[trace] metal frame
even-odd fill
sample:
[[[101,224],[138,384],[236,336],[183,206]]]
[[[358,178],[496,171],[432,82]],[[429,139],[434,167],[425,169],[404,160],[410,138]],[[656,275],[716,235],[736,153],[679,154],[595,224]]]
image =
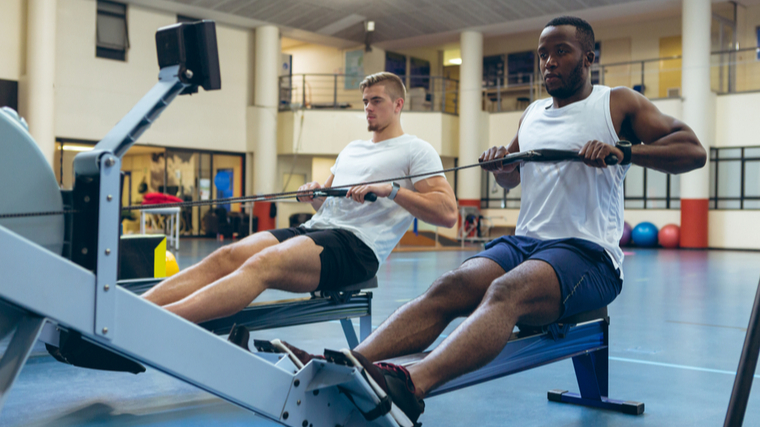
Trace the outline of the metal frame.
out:
[[[609,318],[605,317],[587,322],[571,325],[552,325],[544,332],[522,338],[513,334],[513,338],[496,358],[483,368],[460,377],[430,392],[428,396],[432,397],[565,359],[572,358],[580,393],[570,393],[565,390],[550,390],[546,396],[550,401],[568,403],[601,408],[634,415],[643,414],[645,407],[644,403],[610,399],[608,395],[609,325]],[[408,366],[423,358],[425,353],[404,358],[399,358],[395,362]]]
[[[332,366],[327,369],[319,363],[297,373],[280,361],[274,363],[257,356],[143,299],[117,284],[120,158],[178,94],[191,85],[181,82],[179,65],[161,69],[158,83],[92,151],[78,154],[73,165],[79,180],[93,184],[84,192],[74,192],[75,200],[96,214],[96,239],[84,239],[75,243],[74,262],[48,251],[5,228],[0,225],[0,256],[3,279],[0,283],[0,334],[4,336],[15,330],[10,345],[0,361],[0,405],[7,396],[34,344],[47,323],[80,332],[85,340],[152,367],[265,417],[288,426],[300,426],[307,415],[331,425],[358,426],[357,409],[332,386],[339,384],[367,389],[354,368]],[[319,399],[296,398],[295,389],[304,382],[310,392],[328,388]],[[389,414],[369,424],[375,426],[396,426]],[[74,232],[82,235],[93,231],[74,227]],[[374,399],[371,391],[364,390],[365,399]],[[209,364],[208,360],[226,360],[223,364]],[[328,398],[334,403],[329,407],[322,401]],[[340,375],[325,375],[323,371],[335,372]],[[78,259],[85,267],[74,264]]]
[[[302,298],[256,303],[250,305],[238,313],[232,316],[203,323],[200,326],[216,334],[228,334],[234,325],[244,326],[250,331],[269,329],[339,320],[351,350],[368,337],[372,330],[372,292],[360,291],[352,291],[335,297],[329,296],[313,296],[309,298]],[[138,295],[145,292],[163,279],[135,279],[118,281],[119,285]],[[358,338],[351,319],[359,317],[360,325]]]
[[[760,283],[757,289],[752,310],[737,372],[724,423],[724,427],[737,427],[743,424],[745,413],[758,360],[760,353]]]

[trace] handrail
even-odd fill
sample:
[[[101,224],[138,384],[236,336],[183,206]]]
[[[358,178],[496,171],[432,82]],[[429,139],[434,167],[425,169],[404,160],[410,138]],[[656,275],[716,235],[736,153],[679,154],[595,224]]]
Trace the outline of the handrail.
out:
[[[363,108],[359,83],[365,76],[361,74],[331,73],[300,73],[279,76],[280,110],[287,110],[294,107],[298,108],[359,109]],[[458,114],[458,94],[459,80],[441,76],[411,74],[397,76],[408,83],[407,94],[407,104],[409,111],[437,111],[452,114]]]
[[[675,55],[673,56],[669,56],[639,60],[635,60],[615,63],[596,63],[592,65],[592,69],[606,67],[637,64],[662,61],[667,60],[673,60],[682,59],[682,55]],[[732,54],[751,51],[756,51],[760,50],[760,46],[752,47],[747,48],[712,51],[711,50],[710,55],[723,54]]]
[[[301,76],[331,77],[337,76],[340,77],[348,77],[353,78],[366,77],[366,75],[357,74],[335,73],[296,73],[283,76],[278,77],[283,78]],[[418,78],[441,79],[446,80],[454,82],[459,83],[459,80],[443,76],[435,75],[409,75],[408,78]],[[397,76],[403,80],[408,76],[404,75],[399,75]]]

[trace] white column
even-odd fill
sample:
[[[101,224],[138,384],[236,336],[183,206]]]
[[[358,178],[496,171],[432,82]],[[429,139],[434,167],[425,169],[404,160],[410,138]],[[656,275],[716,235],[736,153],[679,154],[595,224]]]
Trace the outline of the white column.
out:
[[[252,131],[256,133],[253,165],[254,193],[272,193],[276,191],[277,173],[277,127],[279,75],[280,50],[279,29],[275,26],[262,26],[256,28],[255,39],[255,95],[256,119]]]
[[[692,128],[709,153],[715,134],[715,98],[711,91],[710,68],[710,54],[711,0],[684,0],[682,8],[682,75],[683,121]],[[681,245],[687,247],[707,247],[707,210],[709,194],[709,165],[682,176],[680,185],[681,197],[681,214],[682,222]]]
[[[54,88],[55,72],[57,0],[28,0],[27,42],[27,93],[25,117],[29,125],[30,132],[39,146],[48,162],[52,165],[55,148],[55,95]]]
[[[466,31],[461,33],[460,40],[460,46],[462,61],[460,68],[459,95],[459,164],[470,164],[476,162],[481,153],[481,140],[482,134],[480,130],[481,100],[483,50],[483,36],[480,32]],[[481,171],[478,167],[458,171],[458,179],[457,194],[461,205],[479,206],[481,177]]]

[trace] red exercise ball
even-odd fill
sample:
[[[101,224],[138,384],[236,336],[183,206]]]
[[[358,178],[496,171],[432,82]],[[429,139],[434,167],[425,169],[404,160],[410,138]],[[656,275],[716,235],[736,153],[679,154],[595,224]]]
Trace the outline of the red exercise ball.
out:
[[[665,248],[678,248],[680,243],[680,226],[673,224],[668,224],[661,228],[658,234],[658,239],[661,246]]]

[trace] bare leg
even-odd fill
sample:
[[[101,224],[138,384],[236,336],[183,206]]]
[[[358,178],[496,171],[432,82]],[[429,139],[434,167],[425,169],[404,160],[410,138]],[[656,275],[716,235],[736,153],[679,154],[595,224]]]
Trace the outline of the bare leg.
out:
[[[162,306],[181,300],[205,286],[231,273],[237,269],[253,256],[262,250],[280,243],[270,232],[259,232],[247,237],[239,242],[219,248],[200,262],[163,281],[144,294],[143,298]]]
[[[418,397],[422,397],[431,389],[464,374],[475,370],[485,365],[496,357],[506,345],[516,323],[520,322],[532,325],[545,325],[557,320],[561,313],[561,292],[557,276],[552,267],[543,261],[529,260],[493,281],[479,307],[453,333],[422,361],[410,367],[409,371],[412,377]]]
[[[315,244],[311,238],[300,236],[292,238],[263,250],[251,258],[235,271],[198,290],[185,298],[163,307],[168,310],[195,323],[201,322],[232,315],[243,309],[266,289],[270,288],[293,292],[310,292],[315,290],[319,283],[321,269],[320,254],[324,248]]]
[[[451,321],[458,317],[469,315],[481,302],[490,284],[505,273],[499,265],[487,258],[475,258],[466,262],[456,270],[446,273],[434,282],[424,294],[401,307],[361,344],[355,350],[372,362],[422,351],[432,344]]]

